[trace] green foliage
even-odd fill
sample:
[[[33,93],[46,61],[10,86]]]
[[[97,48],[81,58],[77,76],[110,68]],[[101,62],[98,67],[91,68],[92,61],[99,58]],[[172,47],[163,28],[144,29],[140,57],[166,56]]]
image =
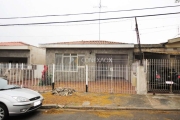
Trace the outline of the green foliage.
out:
[[[46,79],[41,79],[39,82],[39,86],[42,86],[51,85],[52,81],[52,75],[51,74],[49,75],[47,74],[45,78]]]

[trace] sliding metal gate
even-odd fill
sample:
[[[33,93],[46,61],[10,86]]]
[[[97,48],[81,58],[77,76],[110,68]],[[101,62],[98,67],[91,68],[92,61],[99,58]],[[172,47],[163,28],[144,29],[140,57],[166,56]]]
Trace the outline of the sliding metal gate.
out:
[[[180,60],[162,59],[149,59],[147,65],[147,78],[148,88],[148,92],[156,92],[163,93],[161,92],[170,93],[180,93]]]

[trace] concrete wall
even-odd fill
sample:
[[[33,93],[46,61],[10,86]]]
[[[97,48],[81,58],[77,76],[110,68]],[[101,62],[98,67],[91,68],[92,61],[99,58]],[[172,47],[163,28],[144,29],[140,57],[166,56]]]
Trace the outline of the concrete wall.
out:
[[[45,49],[32,46],[29,46],[30,52],[30,62],[28,63],[33,64],[43,65],[46,64],[46,50]]]
[[[30,51],[28,50],[0,50],[0,57],[6,57],[19,58],[27,58],[27,63],[30,63]]]
[[[34,71],[34,78],[40,78],[38,79],[42,78],[42,72],[44,69],[44,65],[37,65],[36,69]]]

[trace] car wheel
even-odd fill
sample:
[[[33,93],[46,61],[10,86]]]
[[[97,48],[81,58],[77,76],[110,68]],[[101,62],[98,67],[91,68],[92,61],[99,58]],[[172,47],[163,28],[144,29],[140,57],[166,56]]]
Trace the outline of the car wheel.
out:
[[[0,104],[0,120],[6,120],[8,116],[8,112],[6,106],[5,106],[2,104]]]

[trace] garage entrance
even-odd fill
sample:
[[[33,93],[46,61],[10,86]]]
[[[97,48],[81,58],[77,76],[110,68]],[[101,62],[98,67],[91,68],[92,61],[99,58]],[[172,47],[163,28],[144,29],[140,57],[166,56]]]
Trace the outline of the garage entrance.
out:
[[[96,70],[97,68],[96,77],[97,79],[101,79],[106,78],[104,79],[113,78],[113,79],[120,78],[124,78],[122,79],[126,78],[127,80],[128,68],[127,70],[128,66],[127,68],[128,62],[128,55],[126,54],[112,54],[114,55],[106,54],[97,54],[96,57]]]
[[[23,63],[27,64],[27,58],[19,57],[0,57],[0,63]]]

